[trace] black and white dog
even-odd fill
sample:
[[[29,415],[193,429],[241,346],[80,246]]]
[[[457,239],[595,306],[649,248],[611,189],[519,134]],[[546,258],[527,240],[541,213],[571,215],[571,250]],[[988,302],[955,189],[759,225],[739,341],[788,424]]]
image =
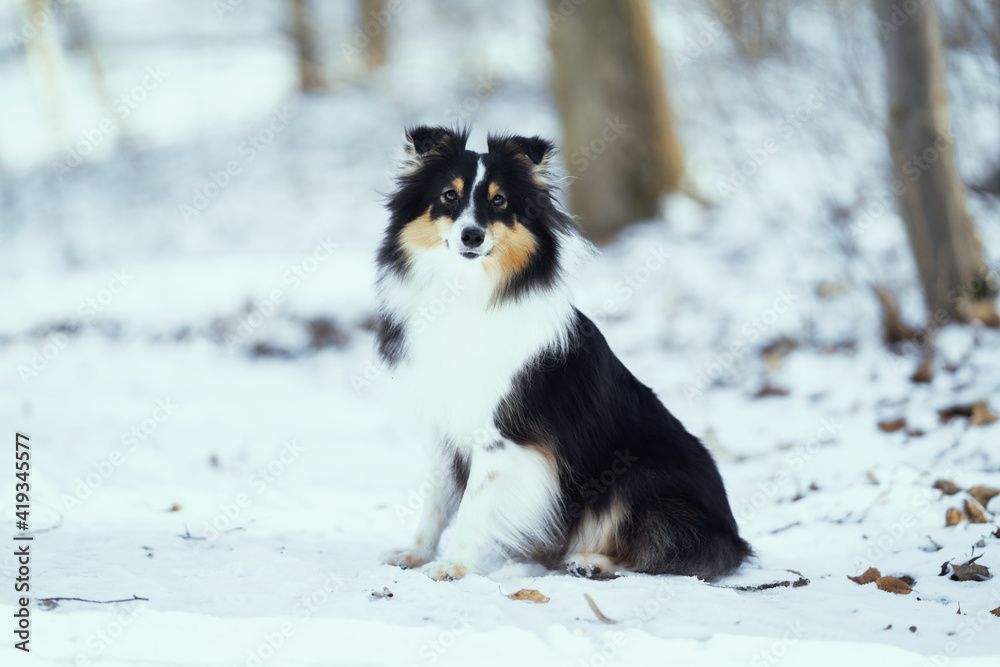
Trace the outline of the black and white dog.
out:
[[[435,445],[438,484],[424,505],[414,545],[385,555],[386,563],[416,568],[441,581],[488,570],[506,558],[529,559],[585,577],[610,577],[618,570],[693,575],[709,581],[733,572],[752,552],[739,536],[720,475],[708,451],[616,357],[594,324],[570,303],[566,279],[594,252],[571,218],[557,206],[551,163],[553,144],[539,137],[489,136],[486,154],[465,149],[469,132],[420,126],[407,131],[406,160],[388,204],[392,217],[378,254],[379,350],[401,394],[401,401],[429,431]],[[438,556],[439,538],[450,523],[455,524],[449,541]]]

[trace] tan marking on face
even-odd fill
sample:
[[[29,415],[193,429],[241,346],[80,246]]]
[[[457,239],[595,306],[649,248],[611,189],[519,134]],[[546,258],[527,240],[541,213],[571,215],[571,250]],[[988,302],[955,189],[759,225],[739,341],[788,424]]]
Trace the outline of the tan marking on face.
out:
[[[464,179],[460,177],[455,177],[451,183],[452,188],[453,188],[458,192],[460,196],[463,194],[464,184]]]
[[[495,223],[491,225],[489,230],[493,237],[494,247],[492,251],[484,260],[484,267],[489,272],[496,274],[499,280],[510,282],[527,267],[537,247],[537,242],[534,236],[515,218],[513,228],[501,223]]]
[[[454,220],[444,217],[431,219],[430,212],[432,208],[428,207],[427,211],[418,218],[408,223],[403,229],[400,236],[401,247],[411,256],[439,247],[443,247]]]
[[[488,195],[490,200],[500,192],[499,186],[496,183],[492,182],[488,184]]]

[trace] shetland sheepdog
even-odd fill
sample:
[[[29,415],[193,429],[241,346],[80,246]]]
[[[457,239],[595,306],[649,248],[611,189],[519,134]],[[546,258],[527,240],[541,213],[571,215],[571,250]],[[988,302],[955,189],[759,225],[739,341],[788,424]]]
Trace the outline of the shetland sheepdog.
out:
[[[404,405],[431,440],[435,472],[433,490],[425,497],[413,545],[384,554],[385,563],[419,569],[435,580],[451,580],[472,573],[487,573],[509,559],[532,561],[587,578],[610,578],[620,571],[696,576],[711,581],[735,571],[753,552],[739,534],[720,475],[710,453],[617,358],[594,323],[570,303],[569,280],[595,251],[557,201],[559,179],[553,168],[554,144],[537,136],[489,136],[485,154],[466,149],[468,131],[420,126],[406,131],[405,157],[387,205],[391,218],[377,256],[379,311],[376,343]],[[439,553],[440,537],[450,524],[451,534]]]

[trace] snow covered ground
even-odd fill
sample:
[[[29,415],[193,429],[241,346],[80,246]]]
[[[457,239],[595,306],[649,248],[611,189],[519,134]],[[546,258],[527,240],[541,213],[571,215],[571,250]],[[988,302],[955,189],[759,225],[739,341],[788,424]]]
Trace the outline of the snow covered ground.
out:
[[[33,598],[146,599],[105,605],[74,601],[34,606],[30,657],[4,643],[2,664],[302,665],[631,664],[994,664],[1000,651],[1000,588],[995,581],[953,581],[943,563],[1000,567],[1000,496],[987,503],[988,522],[945,527],[945,513],[968,499],[931,488],[936,480],[1000,488],[1000,422],[975,427],[963,416],[942,424],[938,410],[985,400],[1000,413],[1000,332],[976,327],[943,329],[932,384],[910,383],[917,357],[888,351],[880,341],[875,283],[894,289],[911,324],[924,318],[901,223],[881,194],[890,180],[882,130],[881,57],[873,15],[845,2],[836,20],[820,3],[799,3],[791,15],[788,51],[747,67],[718,21],[695,0],[662,3],[656,13],[675,108],[695,183],[717,206],[670,200],[663,219],[635,225],[606,247],[578,287],[578,305],[598,321],[618,354],[714,452],[742,531],[759,554],[759,564],[715,586],[684,578],[627,574],[611,582],[582,581],[522,563],[448,584],[378,563],[379,552],[407,544],[425,491],[423,444],[393,415],[371,345],[372,256],[385,221],[379,202],[405,123],[475,123],[472,144],[482,147],[488,129],[559,135],[546,75],[546,16],[531,0],[473,10],[458,2],[402,3],[390,22],[396,59],[372,81],[349,81],[356,68],[343,54],[359,18],[322,2],[333,93],[299,98],[286,40],[277,30],[282,4],[237,3],[221,17],[209,2],[88,3],[113,95],[134,101],[126,130],[117,124],[78,166],[50,136],[36,80],[16,49],[0,56],[0,421],[12,455],[15,429],[32,435]],[[974,46],[949,51],[949,81],[959,169],[968,183],[980,183],[998,166],[1000,74],[992,57]],[[63,64],[66,136],[76,148],[118,112],[101,109],[83,57],[69,52]],[[969,206],[983,234],[991,266],[1000,265],[996,198],[972,193]],[[911,594],[901,596],[850,580],[870,567],[913,580]],[[16,563],[6,546],[0,559],[0,616],[11,620]],[[21,30],[15,2],[0,4],[0,29]],[[5,522],[13,516],[13,479],[5,472],[0,507]],[[505,597],[523,588],[551,598],[544,605]],[[751,591],[736,587],[802,579],[809,584]],[[588,594],[614,625],[599,621],[583,596]],[[886,433],[877,424],[902,418],[906,427]]]

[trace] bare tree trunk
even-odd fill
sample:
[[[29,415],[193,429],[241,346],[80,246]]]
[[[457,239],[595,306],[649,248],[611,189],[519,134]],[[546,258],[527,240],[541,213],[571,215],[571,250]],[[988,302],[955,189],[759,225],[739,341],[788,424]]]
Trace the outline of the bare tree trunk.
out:
[[[370,73],[384,65],[387,61],[388,49],[388,0],[361,0],[362,25],[367,26],[368,22],[374,22],[378,27],[369,37],[370,41],[363,51],[363,56],[366,69]]]
[[[900,198],[900,212],[904,219],[931,320],[943,325],[941,320],[967,322],[976,317],[994,326],[999,324],[980,240],[966,210],[964,187],[959,178],[953,159],[953,138],[950,134],[947,98],[944,79],[943,42],[938,19],[930,2],[921,0],[911,12],[902,12],[899,0],[874,0],[886,59],[889,99],[888,139],[896,177],[893,189]]]
[[[296,45],[300,77],[300,87],[302,91],[312,91],[321,90],[326,87],[325,79],[323,72],[321,52],[318,45],[312,19],[309,0],[290,0],[292,6],[293,22],[292,35]]]
[[[575,177],[570,190],[570,207],[592,240],[603,241],[631,222],[657,215],[660,196],[678,189],[683,171],[682,149],[676,137],[666,97],[656,41],[652,31],[646,0],[605,0],[580,4],[547,0],[552,24],[551,44],[554,62],[554,88],[564,128],[564,151],[570,175]]]
[[[57,145],[62,146],[66,143],[65,105],[61,88],[61,81],[63,60],[59,41],[55,33],[53,10],[45,0],[24,0],[24,21],[35,26],[36,32],[26,43],[26,53],[29,63],[38,75],[44,94],[47,114]]]

